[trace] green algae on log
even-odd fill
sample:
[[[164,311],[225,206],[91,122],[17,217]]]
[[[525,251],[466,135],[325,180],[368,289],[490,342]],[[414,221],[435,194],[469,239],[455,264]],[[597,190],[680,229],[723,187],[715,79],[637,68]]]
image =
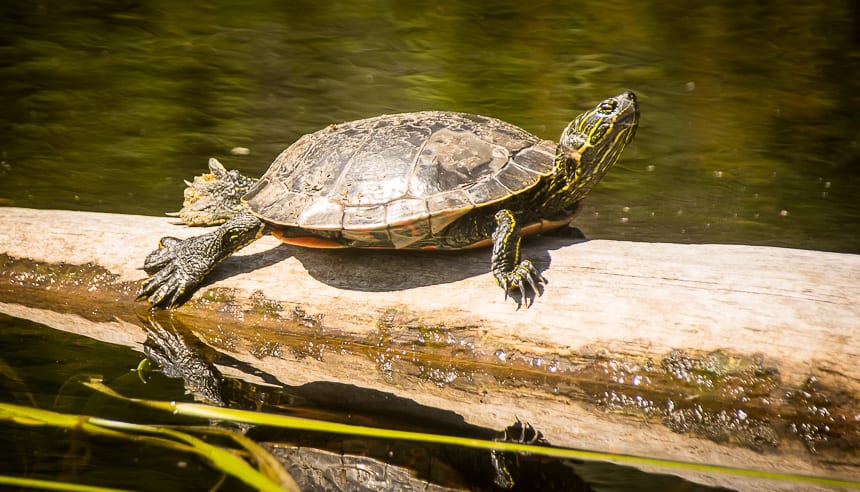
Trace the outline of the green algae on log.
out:
[[[59,311],[91,319],[123,320],[118,329],[129,330],[152,318],[184,326],[211,347],[263,370],[283,383],[300,385],[323,380],[371,388],[456,413],[475,425],[502,429],[517,415],[537,425],[555,444],[690,461],[848,477],[858,466],[860,370],[860,347],[854,336],[858,321],[860,259],[853,255],[742,246],[651,244],[607,241],[572,242],[561,238],[539,238],[525,243],[527,254],[544,267],[551,284],[532,308],[518,310],[500,297],[488,273],[486,251],[436,255],[370,251],[318,251],[293,248],[266,237],[216,268],[212,279],[185,305],[175,311],[150,313],[146,304],[134,301],[135,290],[144,277],[141,262],[162,235],[190,236],[203,230],[177,227],[160,218],[6,208],[0,227],[0,308],[15,316],[17,306]]]

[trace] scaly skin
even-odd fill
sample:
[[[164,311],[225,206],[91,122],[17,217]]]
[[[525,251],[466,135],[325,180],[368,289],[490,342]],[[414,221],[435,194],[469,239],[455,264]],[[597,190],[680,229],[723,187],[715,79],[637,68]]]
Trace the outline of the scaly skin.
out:
[[[520,246],[519,221],[527,224],[532,220],[551,217],[565,210],[572,210],[615,163],[623,150],[635,134],[639,116],[635,94],[629,92],[605,100],[592,109],[580,115],[565,128],[558,144],[553,172],[545,182],[530,192],[515,197],[505,204],[508,208],[500,210],[495,215],[497,226],[493,234],[492,273],[507,296],[509,290],[517,289],[522,296],[518,302],[528,302],[525,285],[529,286],[536,295],[542,294],[539,287],[547,282],[528,259],[520,261]],[[619,109],[623,111],[625,118],[617,117]]]
[[[234,170],[228,171],[217,159],[211,158],[208,164],[210,172],[194,178],[193,182],[186,181],[187,187],[184,192],[183,208],[178,212],[170,215],[179,216],[181,224],[192,226],[208,226],[222,224],[246,207],[241,199],[256,182],[256,179],[243,176]]]
[[[548,282],[529,260],[520,260],[520,224],[535,224],[545,219],[569,216],[569,212],[611,168],[634,135],[638,124],[639,114],[635,94],[628,92],[605,100],[592,109],[581,114],[564,130],[557,148],[553,170],[530,189],[512,193],[492,217],[489,203],[476,208],[442,230],[421,238],[421,246],[445,246],[455,249],[469,246],[485,240],[492,230],[493,249],[491,259],[491,271],[507,297],[510,290],[519,294],[518,304],[530,305],[528,291],[540,296],[542,286]],[[219,262],[269,231],[270,227],[254,215],[241,198],[257,182],[234,171],[227,171],[216,159],[209,159],[210,173],[196,178],[186,189],[184,207],[177,215],[188,225],[221,225],[214,231],[184,240],[168,237],[162,238],[159,248],[147,257],[144,268],[152,277],[143,285],[139,297],[148,299],[155,306],[170,307],[187,298]],[[304,231],[297,229],[291,232],[320,236],[350,246],[350,240],[334,231]]]
[[[520,260],[520,227],[513,213],[507,209],[502,209],[495,214],[495,219],[497,226],[492,236],[493,240],[493,249],[491,257],[491,270],[499,286],[504,290],[506,300],[509,290],[518,289],[520,296],[518,304],[525,302],[527,308],[531,304],[527,296],[526,285],[530,286],[533,292],[538,295],[543,294],[539,286],[548,282],[533,265],[529,260]]]
[[[159,248],[151,253],[144,262],[144,270],[151,276],[141,288],[138,298],[147,298],[155,307],[171,307],[184,301],[199,285],[210,271],[223,260],[260,237],[266,232],[266,225],[245,208],[215,230],[206,234],[182,240],[172,237],[165,237],[160,240]]]

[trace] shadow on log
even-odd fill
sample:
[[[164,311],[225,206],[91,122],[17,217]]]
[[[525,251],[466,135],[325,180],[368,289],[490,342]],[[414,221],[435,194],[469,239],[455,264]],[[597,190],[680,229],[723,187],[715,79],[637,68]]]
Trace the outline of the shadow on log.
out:
[[[595,240],[582,242],[546,237],[525,241],[524,252],[550,279],[544,294],[528,310],[504,301],[488,270],[488,252],[434,253],[304,250],[265,237],[223,263],[188,303],[170,313],[156,313],[185,327],[212,348],[242,363],[223,372],[259,382],[296,386],[327,382],[371,389],[454,415],[471,425],[500,430],[518,416],[538,426],[554,445],[734,467],[857,480],[860,463],[860,369],[860,345],[855,336],[860,320],[860,256],[752,246],[652,244]],[[144,337],[140,323],[152,317],[147,305],[133,300],[144,274],[141,261],[164,235],[185,237],[205,231],[169,225],[168,219],[91,213],[4,208],[0,229],[0,312],[140,348]],[[804,486],[684,472],[689,478],[735,488],[810,489]]]

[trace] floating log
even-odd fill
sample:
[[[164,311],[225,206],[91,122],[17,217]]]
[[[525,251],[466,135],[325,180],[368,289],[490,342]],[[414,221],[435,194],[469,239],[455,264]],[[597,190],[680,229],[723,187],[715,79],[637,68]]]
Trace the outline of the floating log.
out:
[[[741,245],[690,245],[537,237],[524,241],[523,256],[531,259],[549,280],[543,295],[528,309],[504,297],[490,275],[488,250],[425,253],[366,250],[311,250],[286,245],[266,236],[219,265],[208,282],[171,316],[216,349],[262,369],[283,384],[298,385],[324,381],[375,389],[424,406],[451,411],[470,424],[501,430],[518,416],[540,428],[552,444],[607,452],[859,481],[860,453],[860,343],[855,335],[860,324],[860,255]],[[0,223],[0,311],[72,330],[67,322],[51,323],[52,316],[74,316],[101,338],[110,330],[122,332],[130,346],[143,340],[139,317],[146,318],[149,306],[133,299],[144,273],[140,265],[162,236],[188,237],[208,230],[178,226],[163,218],[81,212],[3,208]],[[686,477],[740,489],[810,490],[811,484],[763,481],[717,473],[684,471]]]

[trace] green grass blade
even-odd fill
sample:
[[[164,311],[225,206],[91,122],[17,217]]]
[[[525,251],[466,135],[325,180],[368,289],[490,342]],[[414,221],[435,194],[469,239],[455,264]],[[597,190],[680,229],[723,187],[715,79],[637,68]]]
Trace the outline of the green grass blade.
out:
[[[16,477],[0,475],[0,485],[15,486],[15,487],[24,488],[46,490],[57,490],[73,492],[127,492],[127,489],[120,489],[105,487],[83,485],[66,482],[62,482],[28,478]]]
[[[99,382],[83,383],[93,389],[132,402],[186,416],[246,423],[256,425],[316,431],[367,437],[454,445],[481,449],[520,452],[557,458],[612,462],[617,464],[658,466],[673,469],[680,469],[791,482],[860,489],[860,482],[855,481],[777,472],[754,470],[725,466],[693,463],[662,459],[555,447],[547,447],[407,431],[395,430],[328,422],[296,417],[209,406],[195,403],[149,401],[123,397]]]
[[[242,481],[250,486],[263,491],[281,491],[298,492],[298,488],[292,479],[278,483],[256,469],[241,458],[227,450],[209,444],[193,435],[170,428],[124,422],[95,417],[63,414],[29,407],[0,403],[0,420],[8,420],[22,425],[35,426],[48,426],[79,430],[94,435],[99,435],[137,441],[145,439],[152,444],[168,447],[195,454],[211,463],[213,467]],[[265,462],[266,469],[271,468],[275,462],[273,457],[259,458],[267,452],[255,444],[249,452],[258,458],[258,462]],[[286,472],[271,474],[279,480]],[[245,440],[233,438],[235,442],[245,444]]]

